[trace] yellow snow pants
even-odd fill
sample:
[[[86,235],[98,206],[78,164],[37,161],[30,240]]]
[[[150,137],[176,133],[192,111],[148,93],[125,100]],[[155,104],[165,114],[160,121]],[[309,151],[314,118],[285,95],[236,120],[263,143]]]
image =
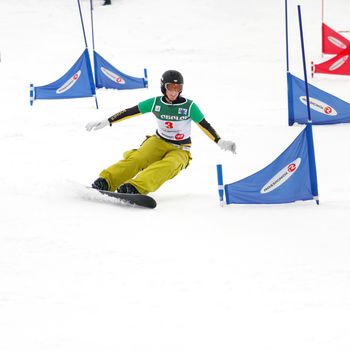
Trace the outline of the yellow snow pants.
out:
[[[115,191],[122,183],[131,183],[140,193],[145,194],[156,191],[162,184],[176,176],[180,171],[188,166],[191,159],[191,155],[189,151],[173,145],[154,135],[147,138],[138,149],[131,150],[124,153],[124,159],[109,167],[100,173],[100,177],[104,178],[108,182],[110,191]]]

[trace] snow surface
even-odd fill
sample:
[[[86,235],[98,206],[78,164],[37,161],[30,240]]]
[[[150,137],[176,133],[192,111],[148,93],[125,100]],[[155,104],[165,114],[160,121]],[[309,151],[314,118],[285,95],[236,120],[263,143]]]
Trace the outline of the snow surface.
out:
[[[167,2],[160,0],[113,0],[113,6],[104,6],[94,0],[95,40],[97,52],[128,75],[142,76],[144,66],[149,70],[149,89],[129,91],[98,90],[99,110],[95,109],[94,98],[54,101],[37,100],[31,108],[29,104],[29,84],[44,85],[53,82],[68,70],[85,49],[76,0],[27,0],[11,1],[0,0],[0,77],[1,115],[0,144],[1,155],[0,190],[0,349],[5,350],[75,350],[79,349],[206,350],[348,350],[350,346],[349,172],[350,125],[314,126],[314,135],[320,199],[319,207],[312,201],[281,205],[243,205],[219,206],[216,179],[216,163],[223,163],[225,183],[236,181],[257,171],[271,162],[293,141],[304,126],[287,126],[287,107],[284,16],[284,1],[182,0]],[[96,132],[86,133],[84,126],[88,121],[104,119],[116,112],[158,94],[160,76],[166,69],[179,69],[185,76],[185,95],[195,100],[210,122],[223,138],[237,141],[237,156],[223,152],[193,125],[193,160],[189,168],[153,194],[159,206],[154,210],[125,207],[86,196],[83,186],[91,183],[102,169],[120,159],[124,151],[138,146],[146,135],[154,132],[156,125],[151,115],[135,118]],[[321,62],[321,0],[301,1],[307,61]],[[291,72],[303,78],[297,15],[297,2],[289,0]],[[336,30],[350,30],[348,17],[350,6],[349,0],[334,0],[325,3],[325,22]],[[350,102],[349,77],[316,76],[311,83]],[[89,46],[91,42],[88,0],[81,0]]]

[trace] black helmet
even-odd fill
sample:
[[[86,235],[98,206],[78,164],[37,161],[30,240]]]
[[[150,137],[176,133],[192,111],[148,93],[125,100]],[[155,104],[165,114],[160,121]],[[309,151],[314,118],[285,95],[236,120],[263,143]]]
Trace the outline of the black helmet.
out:
[[[175,70],[169,70],[165,72],[164,72],[161,78],[161,90],[164,95],[166,91],[165,84],[169,83],[182,84],[185,82],[181,73]],[[181,90],[180,94],[182,92]]]

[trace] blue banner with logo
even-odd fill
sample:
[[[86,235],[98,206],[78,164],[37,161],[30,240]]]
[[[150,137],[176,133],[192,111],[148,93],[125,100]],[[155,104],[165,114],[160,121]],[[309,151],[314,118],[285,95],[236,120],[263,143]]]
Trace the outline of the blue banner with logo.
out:
[[[350,104],[308,83],[310,105],[311,119],[312,124],[327,124],[350,123]],[[305,89],[305,82],[288,72],[287,74],[288,90],[288,113],[289,125],[293,125],[294,123],[307,124],[308,120],[307,101]]]
[[[258,172],[239,181],[224,186],[226,202],[228,204],[234,203],[241,204],[271,204],[295,202],[315,199],[318,204],[318,199],[317,178],[312,135],[312,127],[309,123],[288,148],[276,159],[266,167]]]
[[[33,100],[38,99],[66,99],[86,97],[90,97],[95,95],[95,86],[93,80],[92,69],[88,49],[85,49],[83,53],[75,63],[61,78],[50,84],[44,86],[34,87]]]
[[[96,88],[108,88],[121,90],[128,89],[148,88],[147,73],[146,69],[144,70],[145,74],[145,78],[138,78],[127,75],[123,73],[118,70],[108,62],[100,55],[95,51],[94,52],[95,83]]]

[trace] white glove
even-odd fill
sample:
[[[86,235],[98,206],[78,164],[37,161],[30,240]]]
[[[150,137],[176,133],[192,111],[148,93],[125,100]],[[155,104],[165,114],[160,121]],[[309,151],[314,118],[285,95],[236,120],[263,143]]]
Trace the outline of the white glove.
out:
[[[225,151],[231,151],[234,155],[236,152],[236,144],[232,141],[226,141],[222,139],[220,139],[217,144],[218,144],[219,148]]]
[[[102,129],[103,128],[109,125],[110,125],[110,123],[108,119],[103,119],[105,120],[94,122],[89,122],[85,127],[87,131],[96,130]]]

